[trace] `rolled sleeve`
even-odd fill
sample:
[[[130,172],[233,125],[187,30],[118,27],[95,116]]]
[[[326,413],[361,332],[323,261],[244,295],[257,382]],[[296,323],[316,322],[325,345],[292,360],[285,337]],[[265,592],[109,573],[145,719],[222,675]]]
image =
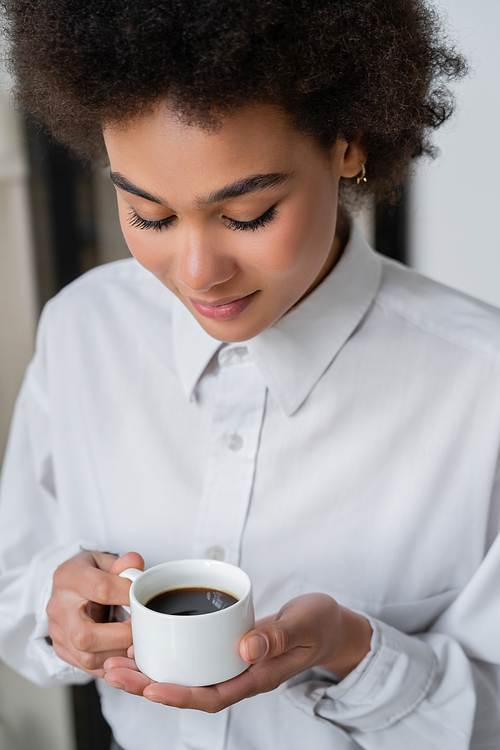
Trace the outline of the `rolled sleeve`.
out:
[[[370,652],[352,673],[339,682],[321,680],[296,684],[288,689],[286,696],[294,705],[310,714],[333,723],[348,732],[353,739],[359,737],[361,746],[371,750],[399,750],[403,747],[417,750],[438,747],[442,750],[466,750],[469,746],[476,706],[476,697],[472,666],[461,647],[451,639],[439,634],[407,635],[380,621],[369,617],[373,632]]]
[[[397,721],[415,709],[428,693],[437,672],[437,662],[433,651],[421,640],[406,635],[380,621],[369,618],[373,631],[370,651],[360,664],[346,677],[337,684],[323,684],[310,692],[303,686],[294,686],[287,694],[297,706],[336,723],[347,729],[356,729],[360,731],[370,731],[379,730]]]
[[[52,590],[53,573],[61,564],[85,549],[95,549],[95,545],[83,539],[69,539],[61,532],[62,526],[60,510],[56,497],[52,455],[52,428],[47,398],[44,386],[43,357],[39,351],[28,370],[16,404],[2,471],[0,490],[0,657],[5,663],[28,679],[40,685],[49,685],[64,682],[84,682],[90,679],[88,674],[72,667],[58,657],[46,639],[48,635],[48,620],[46,609]]]
[[[53,573],[60,564],[79,553],[82,547],[88,549],[94,547],[85,542],[75,541],[64,545],[50,545],[35,556],[27,567],[22,570],[16,569],[4,572],[0,578],[0,654],[5,663],[31,681],[43,686],[64,683],[83,683],[89,681],[90,677],[87,673],[73,667],[58,657],[53,648],[47,641],[49,623],[46,608],[52,592]]]

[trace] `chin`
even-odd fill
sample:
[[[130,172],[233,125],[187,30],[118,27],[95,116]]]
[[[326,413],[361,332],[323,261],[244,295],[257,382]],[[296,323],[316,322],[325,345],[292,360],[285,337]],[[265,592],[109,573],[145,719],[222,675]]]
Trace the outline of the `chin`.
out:
[[[236,320],[220,322],[215,323],[199,316],[195,316],[197,321],[208,334],[214,338],[224,343],[235,343],[249,340],[270,327],[271,324],[267,325],[263,324],[259,325],[258,322],[251,324]]]

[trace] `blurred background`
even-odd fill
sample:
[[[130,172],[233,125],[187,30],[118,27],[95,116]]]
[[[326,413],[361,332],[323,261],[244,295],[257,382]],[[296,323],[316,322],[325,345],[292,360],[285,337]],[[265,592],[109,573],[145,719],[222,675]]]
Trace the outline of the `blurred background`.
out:
[[[449,17],[458,46],[469,56],[473,74],[457,87],[458,113],[436,139],[441,152],[437,160],[421,163],[395,210],[381,205],[359,217],[367,235],[376,248],[435,279],[500,307],[500,251],[497,227],[500,194],[497,151],[500,116],[500,3],[496,0],[452,0],[438,5]],[[88,165],[73,160],[26,116],[14,110],[9,101],[9,78],[0,74],[0,461],[4,451],[13,405],[26,366],[32,354],[37,321],[44,303],[66,284],[91,267],[129,255],[118,226],[115,198],[106,170],[93,172]],[[0,750],[108,750],[110,736],[99,715],[94,687],[40,689],[26,682],[0,663]]]

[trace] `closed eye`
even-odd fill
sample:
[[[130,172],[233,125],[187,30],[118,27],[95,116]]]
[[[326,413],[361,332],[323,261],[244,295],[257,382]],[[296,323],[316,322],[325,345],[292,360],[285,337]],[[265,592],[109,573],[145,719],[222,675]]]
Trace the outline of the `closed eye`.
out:
[[[226,226],[232,230],[241,231],[255,231],[263,227],[275,218],[277,211],[276,205],[273,205],[265,212],[261,216],[249,221],[240,221],[223,216],[226,222]],[[172,224],[176,217],[175,215],[159,220],[146,220],[139,216],[134,209],[130,208],[128,215],[128,223],[132,226],[140,229],[160,231],[167,228]]]
[[[168,227],[176,217],[173,215],[161,220],[152,221],[144,219],[137,214],[132,207],[128,213],[128,221],[131,226],[141,229],[150,229],[160,231]]]
[[[254,231],[264,226],[272,221],[275,217],[277,212],[276,205],[273,205],[263,214],[258,218],[245,222],[235,220],[228,217],[222,217],[226,219],[228,228],[241,231]]]

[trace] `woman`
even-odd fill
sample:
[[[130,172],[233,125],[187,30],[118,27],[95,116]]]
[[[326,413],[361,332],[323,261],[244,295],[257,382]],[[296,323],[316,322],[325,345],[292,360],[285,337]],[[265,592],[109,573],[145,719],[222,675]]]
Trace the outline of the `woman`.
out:
[[[419,1],[300,2],[92,2],[5,0],[18,95],[62,140],[95,159],[106,152],[117,193],[122,229],[134,259],[95,270],[64,290],[45,308],[36,352],[19,398],[5,462],[1,503],[0,653],[7,663],[41,684],[80,682],[97,675],[105,714],[121,747],[134,748],[429,748],[495,747],[500,726],[495,677],[498,664],[498,497],[495,483],[500,427],[499,372],[499,313],[379,257],[370,250],[345,209],[359,195],[391,196],[415,157],[431,151],[430,134],[452,111],[443,82],[463,72],[463,60],[444,44],[432,10]],[[253,580],[258,624],[239,644],[250,669],[227,683],[199,689],[153,683],[135,667],[129,622],[107,622],[108,606],[127,604],[129,583],[116,575],[124,569],[185,557],[212,557],[241,565]]]

